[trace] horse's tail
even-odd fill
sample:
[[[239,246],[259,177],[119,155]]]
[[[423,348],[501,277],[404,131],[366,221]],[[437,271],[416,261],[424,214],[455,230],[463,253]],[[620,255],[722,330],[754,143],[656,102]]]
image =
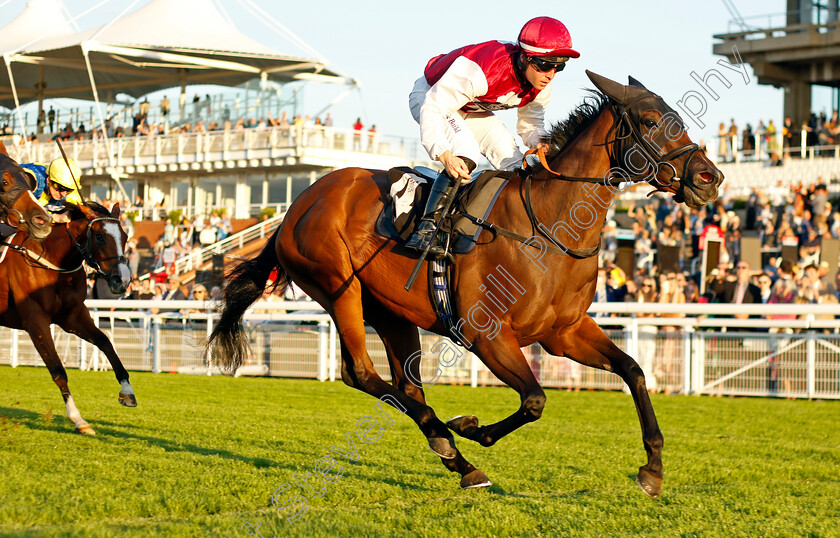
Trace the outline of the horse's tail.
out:
[[[275,251],[275,242],[280,229],[278,228],[259,255],[255,258],[239,262],[226,276],[227,283],[222,294],[221,305],[221,317],[215,326],[205,346],[212,354],[213,361],[228,370],[235,372],[243,363],[249,354],[249,339],[242,323],[242,318],[246,310],[260,297],[266,288],[269,276],[276,267],[279,272],[273,286],[284,291],[290,282],[290,277],[278,262]]]

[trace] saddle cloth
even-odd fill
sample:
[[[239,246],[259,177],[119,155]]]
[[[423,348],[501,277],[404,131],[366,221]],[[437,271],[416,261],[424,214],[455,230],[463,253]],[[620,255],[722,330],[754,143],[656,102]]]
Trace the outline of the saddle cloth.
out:
[[[410,238],[423,215],[427,199],[432,185],[439,172],[425,167],[410,168],[406,167],[397,167],[388,171],[391,184],[390,194],[377,220],[375,230],[377,234],[404,243]],[[443,231],[452,235],[450,251],[454,254],[463,254],[472,251],[482,228],[460,214],[464,213],[484,219],[488,217],[503,188],[515,174],[507,171],[487,170],[474,174],[475,179],[467,185],[460,188],[449,217],[445,219],[441,227]]]

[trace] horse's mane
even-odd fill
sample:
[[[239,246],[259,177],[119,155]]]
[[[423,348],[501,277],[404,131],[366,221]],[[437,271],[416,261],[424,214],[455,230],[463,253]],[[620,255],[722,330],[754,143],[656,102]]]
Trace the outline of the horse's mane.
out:
[[[553,155],[561,151],[576,137],[583,131],[590,126],[609,104],[609,98],[598,90],[587,90],[590,94],[577,106],[565,120],[552,124],[549,131],[550,141],[554,147],[550,153]]]
[[[110,216],[110,212],[105,207],[98,203],[93,201],[85,201],[83,205],[100,215],[105,216]],[[65,206],[69,211],[70,220],[87,219],[77,205],[67,203]]]

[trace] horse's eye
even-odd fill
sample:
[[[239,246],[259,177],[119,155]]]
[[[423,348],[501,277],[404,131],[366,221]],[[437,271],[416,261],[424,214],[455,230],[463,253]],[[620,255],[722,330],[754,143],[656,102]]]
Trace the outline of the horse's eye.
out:
[[[655,127],[657,123],[655,121],[648,119],[642,121],[643,125],[649,128],[651,128]]]
[[[104,236],[101,234],[96,234],[96,240],[101,243],[104,242]]]

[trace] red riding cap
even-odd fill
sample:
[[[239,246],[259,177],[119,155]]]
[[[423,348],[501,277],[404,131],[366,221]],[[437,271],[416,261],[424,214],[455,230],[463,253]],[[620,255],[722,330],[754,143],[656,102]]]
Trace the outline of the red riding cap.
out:
[[[572,48],[572,41],[568,30],[562,22],[550,17],[537,17],[527,22],[520,31],[517,43],[528,56],[549,57],[566,57],[577,58],[581,55]]]

